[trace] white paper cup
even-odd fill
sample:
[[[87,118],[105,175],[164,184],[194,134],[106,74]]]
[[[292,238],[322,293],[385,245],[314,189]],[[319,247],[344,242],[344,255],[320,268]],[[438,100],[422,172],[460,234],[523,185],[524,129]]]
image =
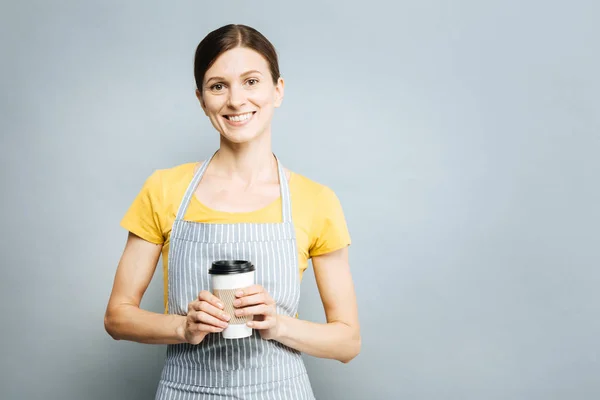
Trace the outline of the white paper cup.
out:
[[[220,260],[212,263],[209,273],[211,277],[212,290],[214,295],[219,298],[224,305],[224,311],[231,316],[228,327],[222,332],[222,337],[226,339],[237,339],[252,336],[252,329],[245,324],[253,318],[251,316],[235,317],[233,302],[236,299],[235,294],[239,289],[245,288],[253,285],[255,281],[255,267],[251,262],[242,260]]]

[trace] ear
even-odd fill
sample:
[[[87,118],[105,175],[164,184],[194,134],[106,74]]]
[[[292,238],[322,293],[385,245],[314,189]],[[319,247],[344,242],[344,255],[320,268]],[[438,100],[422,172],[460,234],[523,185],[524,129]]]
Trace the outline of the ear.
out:
[[[275,87],[275,102],[274,107],[279,107],[282,103],[284,96],[284,88],[285,84],[283,78],[280,77]]]
[[[202,94],[200,90],[196,89],[195,94],[196,92],[196,96],[205,114],[206,115],[208,116],[206,109],[206,105],[203,98]]]

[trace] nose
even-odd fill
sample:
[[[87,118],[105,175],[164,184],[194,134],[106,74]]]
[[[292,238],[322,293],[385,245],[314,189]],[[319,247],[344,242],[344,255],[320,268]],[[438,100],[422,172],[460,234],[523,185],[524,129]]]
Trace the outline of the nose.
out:
[[[238,87],[233,84],[229,92],[228,102],[228,106],[233,109],[238,109],[245,104],[246,100],[245,94],[243,88]]]

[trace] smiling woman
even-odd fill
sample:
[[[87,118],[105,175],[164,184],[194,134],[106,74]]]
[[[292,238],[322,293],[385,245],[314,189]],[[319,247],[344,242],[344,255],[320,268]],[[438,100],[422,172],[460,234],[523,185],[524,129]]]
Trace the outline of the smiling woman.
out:
[[[271,78],[267,59],[257,52],[251,49],[243,47],[237,47],[227,51],[217,58],[204,74],[204,79],[196,92],[198,98],[206,115],[210,118],[213,125],[221,134],[227,140],[234,143],[246,142],[265,135],[270,136],[270,127],[274,109],[280,106],[283,99],[284,87],[283,79],[279,75],[275,81]]]
[[[348,259],[349,234],[340,202],[331,189],[284,168],[271,150],[271,124],[274,111],[284,100],[284,83],[279,74],[277,55],[271,43],[255,29],[242,25],[227,25],[208,34],[197,47],[194,68],[197,87],[196,94],[202,109],[220,136],[220,147],[209,160],[179,165],[154,172],[147,180],[120,224],[130,233],[117,270],[105,317],[105,328],[114,339],[168,345],[166,360],[156,395],[157,399],[314,399],[301,354],[349,362],[360,352],[361,341],[355,295]],[[242,260],[252,266],[256,284],[237,288],[227,295],[227,308],[223,303],[226,299],[217,297],[209,275],[210,267],[221,260]],[[327,320],[325,325],[297,319],[301,279],[310,258],[312,262]],[[139,308],[142,298],[151,280],[161,253],[163,257],[165,314],[152,313]],[[223,331],[231,325],[249,334],[231,341]]]

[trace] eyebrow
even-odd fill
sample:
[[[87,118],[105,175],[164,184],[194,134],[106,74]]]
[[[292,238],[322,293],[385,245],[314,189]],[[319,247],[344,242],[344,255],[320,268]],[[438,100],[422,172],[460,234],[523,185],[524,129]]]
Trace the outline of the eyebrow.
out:
[[[258,74],[262,76],[262,74],[260,71],[256,70],[249,70],[251,71],[247,71],[240,75],[242,77],[253,74]],[[214,76],[205,81],[205,84],[208,84],[210,81],[215,80],[227,80],[223,77],[219,76]]]

